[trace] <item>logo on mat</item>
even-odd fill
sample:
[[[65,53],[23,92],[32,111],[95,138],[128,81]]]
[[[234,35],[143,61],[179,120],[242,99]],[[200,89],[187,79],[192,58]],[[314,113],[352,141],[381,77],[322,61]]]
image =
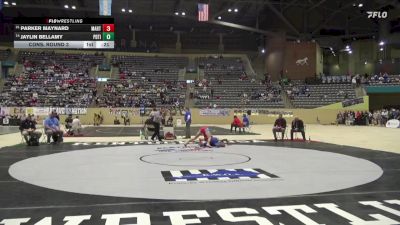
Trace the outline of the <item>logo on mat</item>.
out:
[[[163,171],[161,172],[164,178],[164,180],[169,182],[172,181],[178,182],[193,181],[221,180],[231,180],[235,179],[239,180],[262,179],[267,179],[278,178],[278,176],[272,174],[260,169],[250,168],[244,169],[220,169],[198,170],[179,170]]]

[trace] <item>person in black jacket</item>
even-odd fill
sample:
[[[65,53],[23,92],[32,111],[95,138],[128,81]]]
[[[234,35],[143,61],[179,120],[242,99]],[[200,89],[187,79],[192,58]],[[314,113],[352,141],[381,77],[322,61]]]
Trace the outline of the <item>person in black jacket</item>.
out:
[[[71,131],[73,118],[72,119],[72,114],[69,114],[67,118],[65,120],[65,128],[68,130],[66,131],[68,135],[73,135],[73,132]]]
[[[32,120],[32,116],[31,115],[27,115],[29,116],[24,120],[21,123],[19,128],[28,146],[35,145],[34,142],[37,145],[42,134],[41,132],[36,130],[36,122]]]
[[[291,133],[291,140],[293,140],[293,133],[297,132],[301,132],[304,142],[306,140],[305,135],[304,124],[302,120],[297,117],[296,116],[292,122]]]
[[[283,141],[285,132],[287,125],[286,121],[282,116],[282,114],[279,114],[279,118],[275,121],[273,129],[273,133],[275,141],[277,141],[277,137],[276,134],[277,132],[281,132],[282,133],[281,138]]]

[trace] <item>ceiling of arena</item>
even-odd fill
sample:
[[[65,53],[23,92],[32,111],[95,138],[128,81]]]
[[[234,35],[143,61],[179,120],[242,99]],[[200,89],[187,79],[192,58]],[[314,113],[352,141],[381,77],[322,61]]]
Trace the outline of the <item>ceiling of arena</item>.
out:
[[[227,32],[246,32],[259,33],[267,36],[279,31],[285,31],[289,38],[309,40],[335,36],[344,39],[370,37],[378,34],[381,21],[390,23],[391,32],[399,32],[400,0],[261,0],[135,0],[112,0],[112,15],[118,24],[133,27],[137,29],[169,30],[188,32],[204,32],[217,31],[222,33]],[[16,6],[5,7],[3,11],[8,16],[39,16],[98,17],[99,0],[10,0],[9,2],[17,2]],[[197,23],[197,5],[198,1],[210,3],[210,21],[206,23]],[[367,18],[367,11],[388,11],[388,19],[382,20]],[[77,6],[75,10],[63,8],[65,4]],[[175,12],[181,14],[176,17]],[[125,13],[120,10],[126,9]],[[362,7],[358,7],[361,2]],[[185,16],[180,15],[185,12]],[[131,9],[132,13],[127,12]],[[233,11],[228,12],[229,8]]]

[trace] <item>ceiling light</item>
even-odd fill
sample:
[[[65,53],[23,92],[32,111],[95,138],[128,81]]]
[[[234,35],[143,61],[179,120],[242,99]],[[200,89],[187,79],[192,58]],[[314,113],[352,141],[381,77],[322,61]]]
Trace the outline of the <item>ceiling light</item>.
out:
[[[76,8],[76,6],[74,5],[70,7],[75,10]]]
[[[263,49],[262,48],[261,53],[265,53],[265,49]]]
[[[232,8],[231,10],[229,7],[228,12],[232,12]]]
[[[125,8],[122,8],[121,11],[124,12],[126,11]]]
[[[182,12],[181,15],[184,16],[187,14],[184,12]]]
[[[131,13],[134,11],[131,9],[129,9],[128,12]]]
[[[68,9],[69,7],[69,5],[64,5],[64,8]]]
[[[16,2],[12,2],[11,5],[15,6],[16,4]]]
[[[178,17],[179,13],[180,12],[175,12],[175,16],[176,14]]]
[[[363,4],[361,2],[358,6],[359,8],[363,7]]]
[[[381,48],[380,47],[380,51],[383,51],[385,49]]]
[[[238,12],[238,9],[236,8],[235,7],[234,12]]]
[[[380,41],[379,45],[382,46],[386,43],[382,41]]]
[[[352,54],[352,50],[349,50],[348,53],[351,54]]]
[[[348,45],[347,44],[346,49],[349,49],[351,47]]]
[[[218,16],[218,20],[221,20],[223,18],[220,16]]]
[[[8,1],[4,1],[4,5],[8,5],[9,4]]]
[[[366,60],[364,64],[367,65],[367,61]]]

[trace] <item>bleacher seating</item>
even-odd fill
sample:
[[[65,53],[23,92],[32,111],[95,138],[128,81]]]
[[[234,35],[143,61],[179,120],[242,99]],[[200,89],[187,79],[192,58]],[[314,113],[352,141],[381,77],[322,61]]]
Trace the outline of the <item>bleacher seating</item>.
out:
[[[106,107],[110,106],[117,107],[139,107],[143,105],[147,107],[154,106],[182,106],[185,102],[186,82],[178,82],[179,69],[186,67],[188,63],[188,58],[184,57],[162,57],[132,56],[123,56],[117,55],[112,57],[112,64],[119,67],[120,77],[115,79],[111,79],[106,83],[103,95],[98,98],[97,105],[101,107]]]
[[[323,84],[338,83],[351,83],[351,76],[342,75],[340,76],[323,76],[321,77],[321,81]]]
[[[162,57],[132,56],[128,56],[114,55],[112,58],[112,64],[119,67],[120,76],[129,77],[132,79],[139,80],[143,77],[147,79],[149,78],[153,81],[166,81],[177,80],[178,78],[179,69],[185,68],[188,64],[188,58],[184,57]]]
[[[229,58],[214,56],[216,57],[208,57],[206,58],[202,57],[198,59],[199,68],[204,69],[205,79],[209,79],[213,78],[227,80],[236,80],[242,75],[244,71],[244,67],[241,59],[239,58],[227,57]]]
[[[282,108],[284,107],[282,99],[280,94],[281,90],[280,86],[276,84],[263,84],[253,78],[249,78],[245,73],[243,64],[240,58],[207,57],[209,58],[199,58],[199,67],[205,69],[205,80],[208,82],[199,82],[200,86],[198,84],[194,93],[197,98],[195,105],[202,108],[207,107],[213,107],[215,105],[221,108],[236,108],[240,107],[255,108]],[[211,90],[213,90],[213,96],[211,96]],[[205,88],[204,86],[209,86]]]
[[[131,56],[113,55],[111,59],[114,66],[118,66],[119,72],[119,77],[108,80],[101,95],[97,96],[97,82],[95,78],[91,78],[90,71],[94,66],[107,63],[103,54],[56,53],[52,51],[35,52],[25,51],[20,51],[17,57],[18,62],[23,65],[22,72],[16,75],[12,75],[5,81],[3,91],[0,96],[0,104],[10,106],[64,106],[87,107],[95,100],[98,107],[139,107],[143,104],[147,107],[154,106],[181,106],[185,103],[186,85],[185,81],[178,81],[179,70],[188,66],[188,57]],[[302,81],[292,81],[283,88],[277,83],[262,82],[253,77],[249,77],[245,72],[244,64],[240,58],[215,56],[197,58],[198,67],[204,70],[204,80],[196,81],[195,94],[195,106],[199,107],[240,108],[285,108],[281,92],[285,90],[296,108],[313,108],[355,98],[355,91],[349,76],[325,76],[321,79],[322,84],[307,85]],[[400,75],[383,75],[369,78],[369,85],[400,85]],[[0,58],[5,51],[1,50]]]
[[[145,79],[140,81],[129,79],[109,79],[105,85],[104,93],[96,101],[96,105],[99,107],[139,107],[143,105],[147,107],[158,106],[183,106],[185,100],[186,82],[168,81],[164,83],[149,81]]]
[[[369,81],[368,84],[370,86],[395,86],[400,85],[400,75],[375,75],[371,76]]]
[[[82,107],[86,107],[90,105],[96,90],[96,79],[89,76],[90,68],[100,63],[104,60],[104,56],[95,54],[66,54],[56,53],[52,51],[36,52],[20,51],[18,55],[18,60],[23,66],[23,71],[18,74],[10,76],[5,82],[3,91],[0,98],[0,104],[11,106],[55,106],[62,107],[67,106]]]
[[[356,97],[354,89],[351,84],[338,84],[334,83],[326,84],[317,84],[309,85],[304,83],[304,81],[295,80],[291,81],[289,85],[285,85],[285,90],[290,98],[293,104],[297,108],[314,108],[335,103],[340,102],[346,99],[353,99]]]

